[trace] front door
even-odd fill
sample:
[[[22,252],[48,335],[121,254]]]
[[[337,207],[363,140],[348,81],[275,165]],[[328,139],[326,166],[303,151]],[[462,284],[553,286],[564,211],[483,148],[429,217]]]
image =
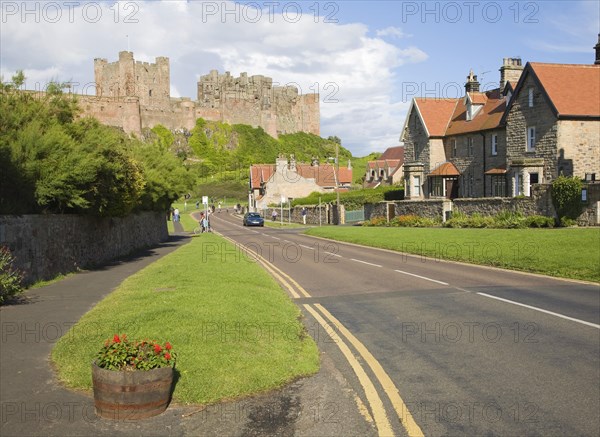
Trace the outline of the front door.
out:
[[[458,197],[458,180],[456,179],[446,179],[446,197],[450,199],[454,199]]]

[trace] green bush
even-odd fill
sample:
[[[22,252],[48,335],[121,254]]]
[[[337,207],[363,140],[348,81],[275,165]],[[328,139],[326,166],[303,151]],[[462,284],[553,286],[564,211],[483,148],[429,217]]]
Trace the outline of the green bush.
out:
[[[443,226],[450,228],[464,228],[469,227],[469,217],[465,214],[460,211],[456,210],[452,213],[451,219],[446,220]]]
[[[568,217],[563,216],[560,220],[560,225],[563,227],[569,227],[576,226],[576,221]]]
[[[581,213],[582,206],[581,201],[581,193],[583,186],[581,180],[575,177],[568,177],[561,175],[552,182],[552,200],[558,215],[561,219],[564,217],[571,219],[576,219]]]
[[[538,215],[533,215],[525,217],[525,226],[532,228],[550,228],[554,227],[554,218]]]
[[[520,212],[516,212],[505,210],[497,214],[494,219],[495,223],[494,228],[511,229],[523,228],[527,227],[525,220],[525,216]]]
[[[371,227],[376,226],[387,226],[388,224],[386,218],[382,216],[375,216],[369,220],[362,223],[362,226],[367,226]]]
[[[22,283],[23,277],[23,273],[13,267],[14,262],[14,258],[9,249],[4,246],[0,246],[0,306],[8,298],[22,292],[23,290]]]
[[[433,219],[422,217],[415,215],[400,215],[391,220],[390,226],[405,227],[431,227],[439,225],[440,223]]]

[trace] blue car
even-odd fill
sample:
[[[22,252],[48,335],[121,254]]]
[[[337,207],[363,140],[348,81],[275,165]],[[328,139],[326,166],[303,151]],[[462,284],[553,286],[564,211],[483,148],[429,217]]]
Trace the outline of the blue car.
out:
[[[263,227],[264,225],[264,220],[262,216],[258,213],[254,212],[249,212],[244,215],[243,220],[243,226],[258,226]]]

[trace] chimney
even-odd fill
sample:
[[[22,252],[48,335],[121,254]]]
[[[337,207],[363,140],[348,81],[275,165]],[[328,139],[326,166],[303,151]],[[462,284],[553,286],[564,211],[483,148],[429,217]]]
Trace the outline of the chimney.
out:
[[[595,50],[595,65],[600,65],[600,34],[598,34],[598,42],[595,46],[594,48]]]
[[[279,173],[283,174],[287,173],[288,167],[288,159],[284,156],[286,155],[279,155],[279,156],[276,160],[276,172]]]
[[[480,84],[477,80],[477,76],[475,75],[474,74],[472,68],[468,77],[465,86],[466,93],[477,92],[479,92],[480,88]]]
[[[521,58],[504,58],[502,67],[499,70],[501,74],[500,77],[500,92],[502,92],[507,82],[510,82],[514,88],[520,77],[523,69]]]

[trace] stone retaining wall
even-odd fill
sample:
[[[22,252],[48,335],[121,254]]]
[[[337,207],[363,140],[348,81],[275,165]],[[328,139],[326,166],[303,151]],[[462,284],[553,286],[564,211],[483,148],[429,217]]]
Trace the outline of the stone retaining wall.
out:
[[[8,247],[15,257],[15,267],[24,271],[26,285],[39,280],[49,279],[56,276],[103,263],[123,256],[143,248],[153,246],[168,239],[168,234],[165,215],[161,213],[145,212],[121,218],[101,218],[73,215],[44,215],[0,216],[0,244]]]

